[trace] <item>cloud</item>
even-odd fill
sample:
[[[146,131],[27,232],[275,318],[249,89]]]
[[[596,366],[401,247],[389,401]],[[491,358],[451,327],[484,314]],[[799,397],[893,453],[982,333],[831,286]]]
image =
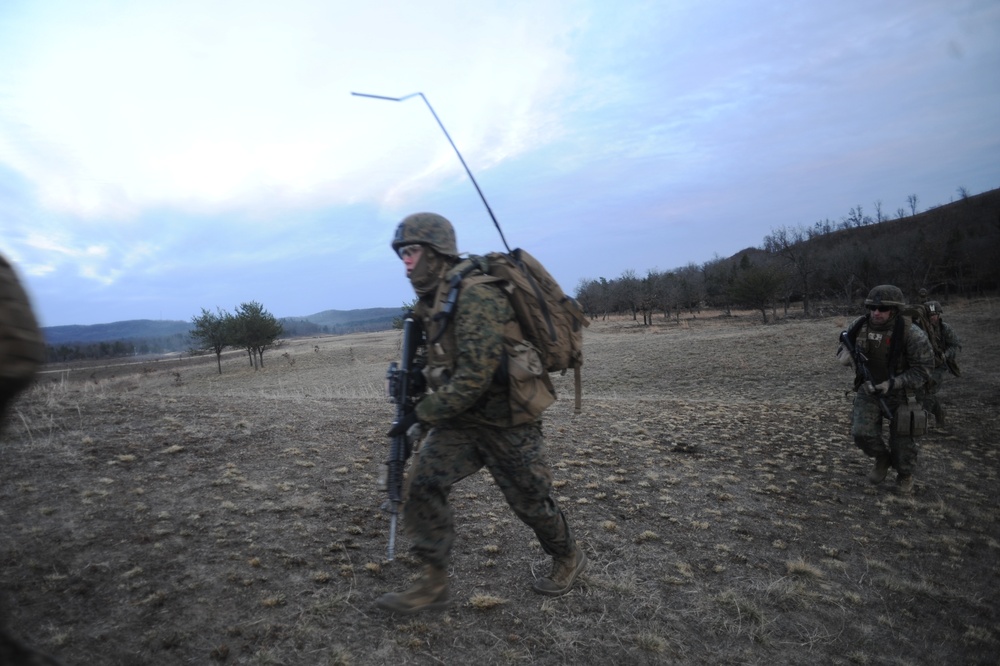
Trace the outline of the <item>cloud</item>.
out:
[[[209,3],[193,0],[39,0],[0,4],[0,239],[42,295],[47,320],[66,322],[144,304],[162,314],[255,299],[291,316],[357,302],[359,307],[398,301],[399,274],[386,244],[399,218],[416,210],[436,210],[457,223],[462,249],[481,252],[498,248],[495,229],[452,149],[419,96],[400,103],[352,97],[350,91],[395,96],[424,92],[465,158],[513,245],[528,247],[572,279],[678,266],[757,243],[774,225],[808,223],[879,198],[891,211],[913,192],[935,204],[961,184],[974,193],[996,185],[1000,7],[982,0],[847,1],[827,5],[637,0],[614,4],[587,0],[344,3],[304,0]]]
[[[464,8],[448,2],[420,3],[379,2],[350,7],[340,3],[244,1],[234,13],[225,5],[184,0],[167,2],[44,3],[23,20],[31,36],[8,47],[19,66],[4,73],[2,94],[12,102],[0,117],[0,159],[35,183],[44,207],[90,218],[129,219],[150,206],[174,205],[201,212],[264,206],[276,209],[377,200],[389,192],[387,204],[393,206],[456,175],[456,163],[428,111],[414,101],[405,106],[350,97],[355,89],[397,96],[419,91],[428,95],[457,141],[484,168],[546,141],[544,128],[554,125],[545,100],[559,90],[570,64],[561,48],[572,23],[560,3],[545,3],[529,17],[492,2]]]

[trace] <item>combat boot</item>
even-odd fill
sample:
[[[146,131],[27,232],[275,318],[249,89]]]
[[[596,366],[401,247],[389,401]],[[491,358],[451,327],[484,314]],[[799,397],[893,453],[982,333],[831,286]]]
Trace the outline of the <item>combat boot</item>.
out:
[[[945,413],[943,407],[940,402],[936,402],[932,412],[935,417],[936,423],[939,426],[945,426]]]
[[[579,575],[585,569],[587,562],[586,555],[580,547],[576,546],[574,551],[571,555],[564,557],[553,557],[552,570],[548,577],[539,579],[533,584],[533,588],[537,593],[549,596],[559,596],[568,592]]]
[[[897,479],[897,484],[899,493],[904,494],[910,494],[913,490],[914,483],[912,475],[906,474],[908,475],[899,475]]]
[[[890,457],[887,455],[880,455],[876,457],[875,466],[867,477],[872,484],[879,484],[884,480],[890,467]]]
[[[390,612],[402,614],[411,614],[428,610],[441,610],[449,606],[447,573],[445,569],[431,565],[426,565],[425,570],[410,588],[402,592],[393,592],[382,595],[376,602],[379,607]]]

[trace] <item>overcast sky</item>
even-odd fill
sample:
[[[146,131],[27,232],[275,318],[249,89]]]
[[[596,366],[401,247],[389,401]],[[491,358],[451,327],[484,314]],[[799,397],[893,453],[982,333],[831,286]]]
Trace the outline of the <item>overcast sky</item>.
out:
[[[242,302],[258,300],[276,317],[308,315],[325,310],[399,306],[413,295],[389,243],[398,221],[408,213],[433,210],[453,220],[463,252],[502,250],[500,237],[447,139],[420,97],[396,103],[351,96],[352,91],[397,97],[423,92],[476,176],[512,247],[525,247],[543,261],[570,294],[582,280],[675,268],[758,246],[773,229],[841,219],[857,204],[873,215],[877,200],[891,217],[915,193],[919,210],[1000,186],[1000,4],[996,0],[682,1],[587,0],[350,2],[334,0],[3,0],[0,4],[0,250],[18,266],[44,326],[150,319],[189,319],[203,308],[233,310]]]

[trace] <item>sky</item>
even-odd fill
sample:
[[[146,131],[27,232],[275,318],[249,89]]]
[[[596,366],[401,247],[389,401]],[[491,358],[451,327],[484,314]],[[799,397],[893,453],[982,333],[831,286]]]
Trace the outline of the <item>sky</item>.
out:
[[[919,210],[1000,187],[1000,4],[994,0],[842,0],[838,2],[735,0],[531,0],[429,1],[255,0],[3,0],[0,4],[0,252],[16,265],[43,326],[82,325],[137,319],[189,320],[202,312],[257,301],[276,317],[301,317],[327,310],[401,306],[413,293],[389,244],[396,226],[407,214],[431,210],[454,222],[461,251],[480,254],[504,248],[497,229],[455,152],[420,95],[398,102],[353,96],[352,91],[398,98],[422,92],[462,154],[512,248],[522,246],[543,262],[571,295],[582,281],[698,265],[760,244],[773,230],[844,218],[854,206],[893,217],[916,194]]]

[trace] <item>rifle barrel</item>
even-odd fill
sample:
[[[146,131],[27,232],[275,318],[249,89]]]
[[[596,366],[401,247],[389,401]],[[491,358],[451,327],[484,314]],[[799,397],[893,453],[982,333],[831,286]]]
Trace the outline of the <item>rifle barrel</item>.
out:
[[[397,511],[394,506],[390,513],[390,526],[387,556],[388,561],[393,561],[395,552],[395,541],[397,526],[398,511]]]

